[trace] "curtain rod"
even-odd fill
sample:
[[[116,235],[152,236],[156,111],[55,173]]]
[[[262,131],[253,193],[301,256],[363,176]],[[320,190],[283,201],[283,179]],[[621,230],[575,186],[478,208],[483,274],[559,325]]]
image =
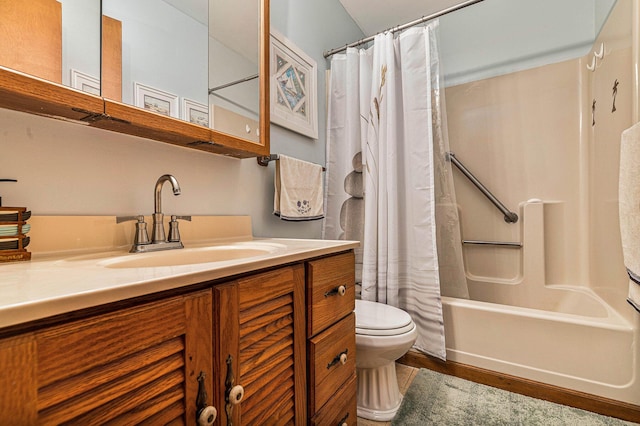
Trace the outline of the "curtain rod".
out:
[[[383,33],[389,31],[393,33],[403,30],[450,13],[483,1],[484,0],[469,0],[454,6],[453,6],[432,14],[399,26],[394,27],[357,41],[346,45],[342,47],[332,49],[323,53],[324,57],[327,58],[332,55],[346,50],[348,48],[355,47],[373,40],[377,34]]]

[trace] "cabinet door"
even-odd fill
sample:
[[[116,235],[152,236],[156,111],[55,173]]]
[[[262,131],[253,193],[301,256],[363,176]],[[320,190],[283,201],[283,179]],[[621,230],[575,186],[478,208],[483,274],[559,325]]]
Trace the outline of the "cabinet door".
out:
[[[0,36],[3,41],[0,45],[0,65],[44,79],[60,84],[62,83],[62,32],[62,6],[60,2],[53,0],[31,0],[27,2],[16,0],[5,0],[0,3],[0,16],[2,16],[2,24],[0,28]]]
[[[221,425],[278,424],[306,424],[305,364],[304,268],[301,264],[243,278],[214,288],[214,299],[216,330],[215,349],[216,405],[219,409]],[[225,398],[235,386],[232,396],[244,391],[244,395],[240,402],[232,400],[227,405]]]
[[[0,408],[0,424],[34,424],[43,425],[68,423],[88,425],[97,424],[194,424],[196,417],[196,400],[198,392],[198,376],[202,372],[210,379],[203,381],[210,399],[212,394],[212,368],[211,359],[212,323],[211,319],[212,303],[211,290],[143,305],[43,329],[32,334],[29,343],[16,346],[15,355],[28,354],[31,359],[23,366],[28,370],[33,368],[33,374],[24,376],[31,382],[20,392],[27,397],[16,405],[29,408],[30,413],[22,413],[23,420],[12,418],[10,407]],[[14,358],[12,364],[21,363]]]

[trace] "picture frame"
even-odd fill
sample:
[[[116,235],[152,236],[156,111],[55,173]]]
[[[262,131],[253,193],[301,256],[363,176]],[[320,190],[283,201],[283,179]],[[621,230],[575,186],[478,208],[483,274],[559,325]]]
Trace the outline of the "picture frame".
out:
[[[270,114],[272,122],[313,139],[318,139],[317,94],[317,63],[283,35],[275,30],[271,30],[270,39]]]
[[[134,106],[163,115],[176,118],[179,118],[178,101],[178,96],[149,86],[144,85],[138,82],[134,82]]]
[[[71,87],[93,95],[100,96],[100,81],[99,79],[75,69],[70,69],[70,81]]]
[[[210,118],[209,120],[209,108],[205,105],[192,100],[186,98],[182,98],[181,103],[181,119],[194,124],[206,127],[209,127]]]

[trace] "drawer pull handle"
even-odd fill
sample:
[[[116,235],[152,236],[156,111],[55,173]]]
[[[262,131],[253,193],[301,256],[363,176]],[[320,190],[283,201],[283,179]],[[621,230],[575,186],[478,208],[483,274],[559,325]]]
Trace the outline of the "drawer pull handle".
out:
[[[231,389],[229,393],[229,402],[234,405],[235,405],[239,404],[242,400],[244,396],[244,388],[240,385],[236,385],[231,388]]]
[[[326,292],[323,296],[327,297],[336,295],[343,296],[345,295],[347,286],[345,285],[341,285],[337,287],[336,287],[331,290]]]
[[[327,369],[329,369],[335,365],[339,363],[343,365],[346,364],[348,358],[347,357],[348,349],[345,349],[344,351],[334,357],[334,359],[327,365]]]
[[[235,380],[233,374],[233,357],[229,354],[226,361],[227,367],[227,374],[225,380],[225,411],[227,415],[227,426],[233,426],[232,418],[233,416],[233,408],[241,402],[244,396],[244,388],[240,385],[234,385]]]
[[[338,423],[337,425],[340,426],[348,426],[347,420],[349,416],[349,413],[347,413]]]
[[[197,379],[198,383],[198,392],[196,400],[196,409],[197,407],[196,417],[198,426],[208,426],[213,424],[217,416],[217,412],[216,408],[207,404],[207,395],[205,387],[205,373],[201,371]]]
[[[206,426],[213,425],[217,417],[217,410],[212,406],[206,406],[198,412],[197,425],[200,426]]]

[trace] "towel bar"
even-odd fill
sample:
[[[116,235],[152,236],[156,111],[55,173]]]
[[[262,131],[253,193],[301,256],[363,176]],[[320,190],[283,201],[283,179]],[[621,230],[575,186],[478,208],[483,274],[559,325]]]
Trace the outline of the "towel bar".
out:
[[[274,161],[279,159],[279,155],[277,154],[271,154],[268,156],[260,156],[255,159],[257,159],[257,163],[261,166],[265,166],[266,167],[270,161]],[[326,167],[322,167],[323,172],[326,171]]]

